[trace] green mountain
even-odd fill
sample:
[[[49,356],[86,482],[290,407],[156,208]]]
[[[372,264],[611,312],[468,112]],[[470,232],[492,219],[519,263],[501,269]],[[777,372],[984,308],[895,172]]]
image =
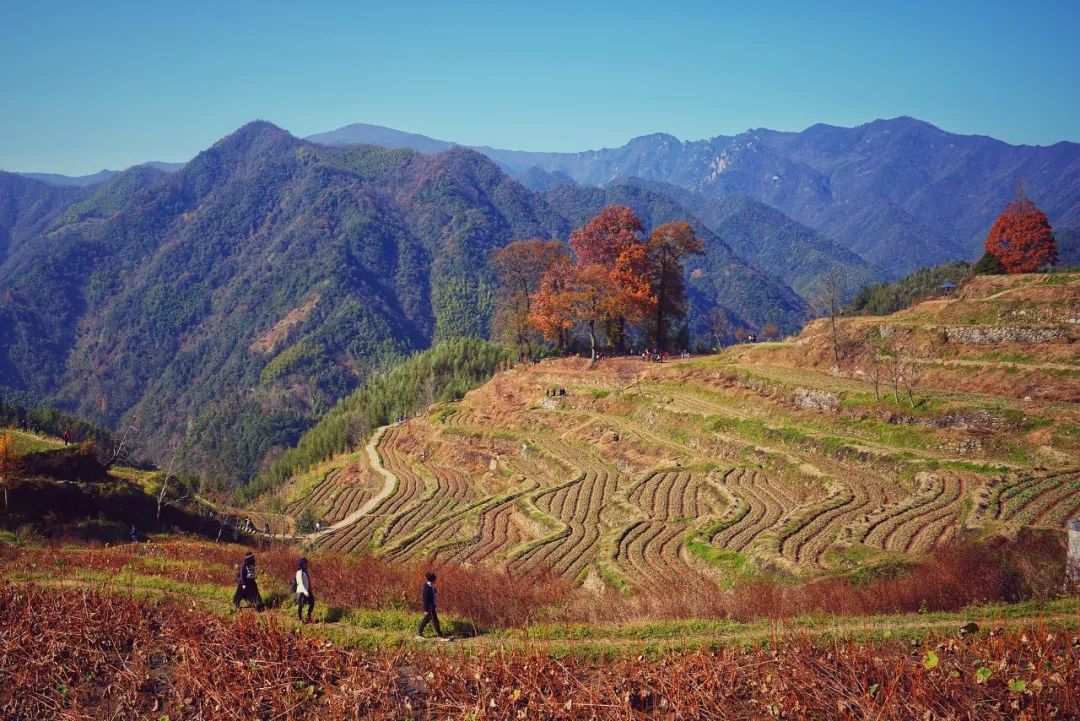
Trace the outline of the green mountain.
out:
[[[312,424],[371,375],[442,339],[487,335],[493,306],[493,283],[487,261],[491,251],[517,238],[565,237],[586,211],[625,197],[612,190],[579,200],[535,193],[516,182],[480,153],[457,147],[435,155],[371,146],[326,147],[299,140],[267,122],[253,122],[228,136],[172,174],[138,166],[89,188],[57,188],[20,176],[0,175],[0,198],[9,199],[0,217],[5,239],[0,257],[0,390],[13,389],[112,428],[128,428],[140,453],[162,461],[181,443],[186,466],[214,476],[243,481],[272,464]],[[801,322],[806,308],[784,283],[753,269],[712,236],[695,303],[703,312],[718,303],[748,323],[777,322],[790,329]],[[687,218],[689,213],[666,197],[632,189],[650,209],[648,222]]]

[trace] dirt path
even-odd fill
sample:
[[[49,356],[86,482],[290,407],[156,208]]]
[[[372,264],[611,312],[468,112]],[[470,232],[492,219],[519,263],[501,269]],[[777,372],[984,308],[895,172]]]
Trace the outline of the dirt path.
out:
[[[371,498],[361,507],[336,523],[312,533],[293,536],[293,539],[311,542],[322,536],[342,530],[354,524],[374,509],[386,498],[392,494],[398,483],[398,479],[393,473],[383,466],[378,450],[378,446],[389,426],[381,426],[373,433],[365,448],[372,468],[384,478],[384,484],[378,493]]]
[[[894,616],[798,618],[782,620],[763,620],[745,623],[716,621],[714,631],[703,630],[698,622],[660,621],[624,626],[587,626],[583,624],[542,628],[535,637],[529,629],[505,629],[473,636],[453,637],[454,644],[415,640],[411,624],[407,630],[339,622],[297,625],[287,604],[288,615],[268,610],[268,615],[278,622],[344,645],[422,647],[440,650],[488,653],[520,650],[557,653],[635,653],[643,651],[678,650],[779,643],[806,638],[816,641],[851,640],[868,641],[958,634],[961,626],[974,621],[982,633],[990,630],[1036,628],[1045,631],[1080,628],[1080,611],[1047,608],[1018,613],[1008,606],[975,608],[964,611],[934,613],[924,617],[914,613]],[[133,590],[121,582],[102,583],[76,579],[34,579],[33,584],[62,589],[85,588],[132,596]],[[221,615],[230,615],[229,589],[223,587],[220,600],[201,597],[194,599],[204,610]],[[176,596],[174,591],[141,586],[133,594],[153,600]],[[5,579],[9,583],[23,580]],[[671,628],[661,629],[666,622]]]

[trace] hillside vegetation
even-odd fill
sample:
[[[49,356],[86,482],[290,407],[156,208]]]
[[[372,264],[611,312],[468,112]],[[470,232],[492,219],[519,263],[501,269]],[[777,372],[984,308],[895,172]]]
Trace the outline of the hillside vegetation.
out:
[[[18,175],[0,174],[0,391],[17,391],[36,403],[50,403],[105,427],[137,427],[134,442],[143,454],[161,463],[181,446],[184,467],[237,486],[258,475],[343,397],[406,356],[447,338],[488,336],[495,294],[490,255],[511,241],[536,237],[565,239],[582,212],[595,212],[604,196],[559,200],[527,190],[479,153],[457,147],[429,157],[410,150],[369,146],[325,147],[300,140],[266,122],[245,125],[171,174],[141,165],[90,187],[56,187]],[[755,327],[771,322],[794,331],[806,318],[805,301],[774,276],[752,267],[705,229],[706,252],[691,281],[697,286],[692,312],[699,326],[710,311],[720,306],[740,324]],[[665,197],[641,191],[638,203],[658,208],[653,223],[693,216]]]
[[[958,285],[973,275],[971,264],[961,261],[954,262],[929,268],[923,268],[897,281],[890,283],[881,283],[865,286],[855,295],[845,312],[857,314],[881,316],[894,313],[909,307],[917,301],[930,296],[948,295],[948,289],[942,287],[948,283]]]
[[[656,365],[635,359],[548,360],[502,372],[458,402],[434,405],[425,416],[386,428],[371,451],[338,457],[279,492],[295,516],[306,509],[340,522],[308,541],[331,551],[370,549],[391,559],[420,558],[488,565],[537,579],[548,571],[595,589],[649,589],[665,584],[694,585],[702,575],[724,582],[762,573],[807,577],[836,573],[869,573],[964,538],[1023,528],[1046,529],[1061,536],[1064,521],[1080,512],[1080,375],[1075,348],[1080,277],[1055,275],[975,278],[952,299],[930,301],[892,316],[839,319],[842,359],[836,360],[827,318],[787,342],[736,346],[718,355]],[[375,506],[347,522],[339,500],[350,497],[355,479],[364,479]],[[880,381],[877,395],[869,373],[900,360],[905,381]]]
[[[433,403],[459,399],[469,390],[491,377],[509,359],[504,350],[480,340],[467,338],[446,341],[413,356],[391,370],[373,377],[362,387],[339,403],[299,440],[295,448],[289,450],[252,484],[244,490],[252,498],[265,489],[277,485],[300,470],[309,468],[367,440],[376,428],[414,414]]]
[[[258,709],[260,717],[300,719],[595,719],[688,718],[739,719],[770,715],[782,717],[904,719],[976,715],[985,719],[1049,716],[1067,718],[1077,712],[1074,634],[1027,626],[968,641],[933,635],[916,647],[905,641],[821,643],[800,639],[772,648],[740,647],[696,651],[645,664],[642,659],[547,655],[532,648],[512,653],[456,654],[378,649],[359,653],[283,625],[250,618],[224,619],[175,600],[150,601],[91,590],[57,590],[36,586],[5,587],[0,594],[6,612],[0,624],[0,659],[35,658],[39,663],[0,667],[10,678],[0,708],[10,718],[60,719],[75,710],[93,717],[235,719],[238,709]],[[227,671],[227,681],[207,669]]]

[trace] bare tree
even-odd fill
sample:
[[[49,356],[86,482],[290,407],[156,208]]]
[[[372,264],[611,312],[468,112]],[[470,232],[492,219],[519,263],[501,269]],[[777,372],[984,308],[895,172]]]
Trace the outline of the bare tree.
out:
[[[880,401],[881,397],[880,392],[881,383],[884,377],[885,371],[882,360],[879,356],[877,348],[871,345],[867,360],[867,375],[873,387],[874,391],[875,401]]]
[[[887,368],[888,377],[893,390],[894,402],[899,405],[899,397],[904,371],[904,360],[900,350],[890,347],[885,350],[885,357]]]
[[[710,333],[715,341],[717,348],[723,347],[725,341],[735,334],[735,328],[727,313],[722,308],[714,308],[709,311],[707,320]]]
[[[133,435],[139,431],[137,426],[138,412],[136,411],[133,415],[130,422],[125,428],[120,440],[113,448],[111,453],[106,463],[106,467],[110,467],[119,462],[127,459],[128,446],[132,440]]]
[[[843,278],[838,268],[834,267],[828,269],[822,277],[822,282],[819,291],[815,294],[814,301],[820,313],[829,318],[830,326],[830,333],[834,357],[834,362],[839,363],[841,355],[841,336],[837,318],[843,313],[842,296]]]
[[[192,425],[189,419],[184,437],[174,444],[173,451],[159,490],[157,495],[156,524],[160,530],[162,510],[167,506],[176,506],[192,497],[194,490],[192,486],[181,483],[179,478],[175,474],[177,461],[184,447]],[[169,497],[170,486],[176,489],[176,495]]]
[[[913,352],[907,349],[903,349],[900,354],[902,361],[902,366],[901,385],[912,409],[916,408],[915,395],[921,386],[923,378],[923,371],[921,366],[915,357]]]

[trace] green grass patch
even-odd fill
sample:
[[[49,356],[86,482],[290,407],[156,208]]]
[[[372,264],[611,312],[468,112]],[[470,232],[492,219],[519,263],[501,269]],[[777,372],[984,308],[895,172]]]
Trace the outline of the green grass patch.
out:
[[[30,433],[11,428],[2,430],[0,434],[10,433],[16,454],[21,455],[58,450],[64,448],[63,442],[52,437]]]
[[[691,534],[685,542],[685,546],[691,555],[700,559],[719,571],[722,575],[721,585],[726,588],[730,588],[738,578],[754,578],[757,574],[757,570],[746,555],[730,550],[714,546],[698,536]]]

